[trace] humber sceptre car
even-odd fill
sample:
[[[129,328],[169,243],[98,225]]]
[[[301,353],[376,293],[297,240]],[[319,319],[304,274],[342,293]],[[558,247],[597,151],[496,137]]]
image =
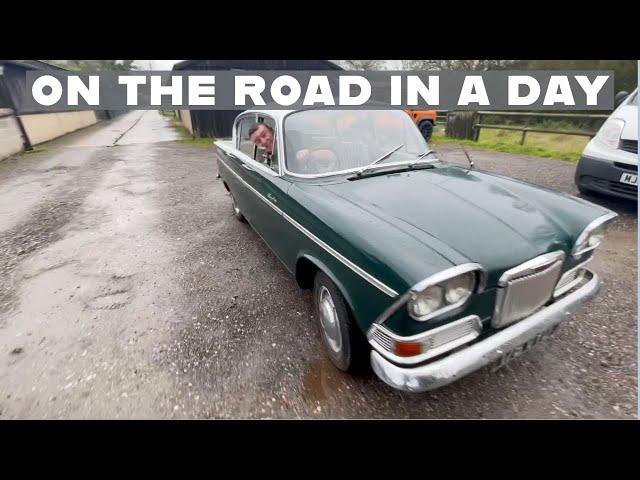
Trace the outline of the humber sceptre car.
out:
[[[347,372],[368,361],[376,374],[389,385],[407,391],[425,391],[443,386],[485,365],[505,363],[555,330],[558,324],[600,289],[598,276],[587,267],[615,213],[587,201],[510,178],[444,162],[431,150],[409,116],[401,110],[351,110],[311,108],[299,110],[248,110],[235,119],[232,139],[215,141],[219,175],[230,195],[235,217],[249,222],[303,288],[312,288],[319,330],[328,355],[336,367]]]

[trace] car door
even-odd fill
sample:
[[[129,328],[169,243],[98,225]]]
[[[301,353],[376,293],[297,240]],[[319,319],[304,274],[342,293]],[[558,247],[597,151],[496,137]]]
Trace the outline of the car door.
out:
[[[238,127],[238,142],[241,152],[245,155],[239,155],[240,163],[238,167],[242,170],[241,176],[246,183],[245,190],[253,197],[244,199],[249,210],[243,210],[243,213],[253,227],[287,267],[291,268],[292,263],[289,258],[291,254],[286,255],[290,250],[287,246],[287,229],[292,226],[283,218],[281,206],[291,183],[281,177],[280,160],[280,153],[278,149],[278,130],[274,119],[266,115],[259,114],[249,116],[240,120]],[[251,156],[247,152],[247,141],[251,141],[250,130],[257,124],[263,124],[272,130],[274,136],[272,154],[267,156],[266,149],[254,146]]]
[[[256,114],[246,114],[238,117],[235,124],[232,151],[222,150],[224,165],[228,171],[223,175],[232,195],[245,218],[253,225],[254,221],[262,212],[263,206],[258,196],[251,190],[250,186],[253,181],[251,175],[253,168],[250,164],[255,156],[256,147],[249,139],[248,131],[256,122]]]

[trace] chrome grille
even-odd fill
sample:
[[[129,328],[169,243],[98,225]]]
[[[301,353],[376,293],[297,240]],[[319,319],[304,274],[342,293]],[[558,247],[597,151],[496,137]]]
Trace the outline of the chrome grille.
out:
[[[554,291],[554,298],[556,298],[571,290],[576,286],[581,283],[585,275],[586,270],[583,267],[586,262],[583,263],[583,264],[570,270],[566,272],[562,276],[558,282]]]
[[[442,330],[437,334],[429,338],[423,342],[425,349],[433,349],[442,346],[471,334],[476,337],[479,333],[475,319],[470,319],[467,321]]]
[[[570,272],[569,273],[568,271],[566,275],[563,275],[557,284],[556,289],[559,290],[561,289],[575,280],[580,276],[584,273],[583,272],[578,270],[574,270]]]
[[[387,357],[400,364],[411,364],[420,362],[447,352],[469,342],[477,338],[482,330],[482,323],[477,315],[469,316],[415,335],[403,337],[393,334],[381,326],[374,324],[368,336],[372,346],[380,353],[388,352]],[[405,357],[397,355],[394,346],[399,343],[421,343],[422,353]]]
[[[525,318],[547,303],[551,298],[559,278],[565,253],[561,251],[543,255],[510,270],[506,272],[501,278],[496,301],[496,305],[492,322],[492,326],[499,328]]]
[[[385,332],[382,329],[378,328],[373,332],[373,339],[382,347],[389,352],[393,352],[393,339]]]

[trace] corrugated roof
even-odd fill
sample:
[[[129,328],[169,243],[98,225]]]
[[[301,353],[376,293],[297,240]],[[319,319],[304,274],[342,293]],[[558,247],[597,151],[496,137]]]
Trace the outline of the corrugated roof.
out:
[[[54,65],[38,60],[0,60],[0,65],[8,64],[13,65],[27,69],[34,70],[58,70],[67,71],[67,69]]]

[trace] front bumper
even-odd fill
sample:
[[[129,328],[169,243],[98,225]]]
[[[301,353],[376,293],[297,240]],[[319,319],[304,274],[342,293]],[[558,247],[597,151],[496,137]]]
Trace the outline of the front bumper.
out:
[[[374,371],[384,382],[393,387],[404,391],[419,392],[431,390],[444,386],[480,368],[501,358],[505,355],[548,331],[557,325],[586,301],[594,296],[599,291],[600,281],[596,274],[587,270],[586,283],[576,290],[566,295],[555,302],[530,316],[478,342],[438,360],[416,367],[398,366],[386,359],[374,349],[371,353],[371,364]]]
[[[589,190],[630,200],[637,200],[637,186],[630,185],[620,182],[621,175],[625,173],[637,174],[637,166],[606,160],[602,160],[583,155],[580,160],[576,168],[575,179],[576,184],[584,189]]]

